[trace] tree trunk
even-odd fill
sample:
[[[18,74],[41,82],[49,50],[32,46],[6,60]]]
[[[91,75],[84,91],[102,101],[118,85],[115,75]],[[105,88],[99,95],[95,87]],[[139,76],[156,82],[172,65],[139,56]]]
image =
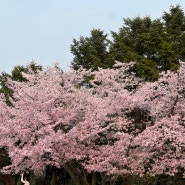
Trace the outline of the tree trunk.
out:
[[[17,181],[17,177],[12,175],[4,174],[0,174],[0,182],[1,182],[5,185],[16,185]]]
[[[106,185],[106,176],[103,174],[101,174],[101,185]]]
[[[81,185],[79,178],[80,177],[77,177],[75,173],[73,171],[67,164],[63,164],[63,167],[68,173],[76,185]]]
[[[132,175],[128,175],[125,179],[125,182],[123,182],[123,185],[132,185],[133,181],[134,180]]]
[[[96,172],[93,172],[92,175],[92,185],[96,185],[97,176]]]
[[[44,180],[43,185],[50,185],[52,177],[52,166],[47,166],[46,169],[45,176]]]
[[[68,173],[76,185],[89,185],[88,181],[87,180],[86,175],[84,170],[82,170],[82,173],[76,169],[75,164],[71,162],[63,164],[63,167]]]

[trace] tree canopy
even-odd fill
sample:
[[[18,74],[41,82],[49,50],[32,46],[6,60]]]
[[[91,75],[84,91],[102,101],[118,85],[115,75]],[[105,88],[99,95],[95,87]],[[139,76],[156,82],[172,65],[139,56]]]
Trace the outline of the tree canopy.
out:
[[[104,68],[111,67],[111,64],[107,62],[108,54],[107,48],[109,44],[110,41],[107,38],[107,34],[103,34],[105,33],[101,30],[99,29],[93,29],[92,31],[91,29],[91,33],[90,37],[86,37],[80,36],[79,40],[73,39],[73,43],[71,46],[71,51],[74,56],[74,58],[71,64],[71,65],[74,69],[78,69],[82,66],[87,69],[91,69],[96,70],[98,69],[98,67]]]
[[[185,64],[181,62],[181,66],[177,72],[173,72],[169,71],[160,73],[160,78],[155,82],[145,82],[138,78],[134,73],[130,74],[130,69],[136,64],[132,63],[123,63],[117,62],[112,69],[100,69],[97,71],[80,69],[67,72],[62,72],[57,65],[35,73],[23,73],[23,77],[28,80],[24,81],[18,81],[8,80],[8,87],[12,89],[15,101],[12,102],[12,106],[7,106],[5,98],[1,94],[0,101],[0,145],[5,147],[11,159],[12,164],[2,170],[7,173],[16,173],[27,170],[41,171],[49,165],[58,167],[62,167],[66,170],[77,185],[90,183],[87,177],[95,178],[92,174],[96,172],[103,175],[112,176],[126,175],[143,176],[153,176],[162,174],[166,174],[172,176],[178,173],[184,174],[185,164],[184,162],[185,158],[184,148],[185,144],[184,105],[185,98],[184,93],[185,69]],[[91,86],[80,85],[88,74],[94,77],[89,82]],[[132,89],[127,87],[136,86]]]
[[[72,64],[72,68],[76,69],[82,66],[87,69],[91,68],[96,70],[99,67],[109,68],[109,67],[113,66],[115,60],[123,62],[128,62],[133,61],[137,63],[135,69],[137,76],[149,81],[153,81],[157,80],[161,71],[165,71],[170,70],[174,71],[178,69],[179,65],[178,61],[179,59],[183,60],[185,55],[185,32],[184,34],[185,26],[185,16],[182,8],[178,5],[170,7],[169,12],[164,12],[161,17],[153,20],[148,16],[143,17],[125,18],[123,20],[123,25],[118,32],[111,31],[112,40],[111,38],[107,43],[103,42],[103,47],[99,48],[96,42],[95,46],[93,41],[92,43],[93,34],[92,34],[95,30],[92,31],[90,37],[80,37],[80,40],[78,42],[75,38],[71,46],[71,50],[74,57]],[[104,41],[107,35],[99,35],[99,40]],[[97,48],[94,50],[97,52],[94,52],[93,48]],[[91,54],[91,57],[88,56]]]

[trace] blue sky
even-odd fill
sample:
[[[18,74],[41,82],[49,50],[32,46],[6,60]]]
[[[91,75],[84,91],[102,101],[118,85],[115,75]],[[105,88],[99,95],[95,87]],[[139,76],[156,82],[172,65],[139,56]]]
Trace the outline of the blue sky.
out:
[[[185,0],[113,0],[0,0],[0,72],[4,71],[10,73],[14,66],[19,65],[25,65],[33,60],[38,64],[44,66],[48,66],[52,65],[56,62],[60,62],[60,65],[63,70],[68,70],[73,57],[70,51],[70,46],[74,37],[77,39],[81,36],[89,36],[90,32],[93,28],[102,29],[106,33],[110,34],[110,31],[117,31],[123,24],[122,18],[132,18],[136,16],[140,16],[142,17],[148,15],[153,19],[161,17],[164,11],[169,11],[170,6],[180,4],[183,9],[185,9]]]

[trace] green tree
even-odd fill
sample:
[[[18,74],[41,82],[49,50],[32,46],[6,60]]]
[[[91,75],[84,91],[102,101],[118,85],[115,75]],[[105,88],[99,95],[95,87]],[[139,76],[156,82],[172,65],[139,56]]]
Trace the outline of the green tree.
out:
[[[110,46],[110,50],[109,54],[110,60],[118,60],[123,62],[136,61],[136,71],[137,75],[147,80],[151,80],[152,81],[158,79],[158,73],[162,71],[171,70],[173,71],[179,69],[179,59],[183,60],[185,57],[185,17],[182,8],[178,5],[176,6],[171,6],[169,12],[164,12],[161,19],[156,19],[152,20],[149,16],[143,18],[139,17],[123,19],[124,25],[119,29],[118,33],[112,32],[113,41]]]
[[[13,92],[9,87],[8,89],[7,82],[8,78],[10,78],[16,81],[26,81],[26,79],[22,76],[22,72],[27,73],[28,73],[30,69],[34,71],[35,72],[37,72],[37,70],[42,70],[42,66],[38,65],[35,64],[37,63],[32,62],[26,66],[21,66],[19,65],[14,67],[11,73],[12,74],[5,73],[7,72],[2,72],[0,76],[0,93],[3,93],[5,95],[7,102],[8,105],[11,105],[10,97],[12,97],[13,93]]]
[[[161,70],[166,70],[171,69],[169,70],[174,70],[178,69],[179,65],[178,61],[179,59],[184,60],[185,58],[185,17],[184,13],[182,9],[179,5],[175,6],[171,6],[169,12],[164,12],[163,16],[162,17],[162,21],[164,25],[164,31],[162,36],[163,40],[161,47],[159,51],[159,65],[161,66]]]
[[[71,47],[71,51],[74,56],[72,63],[72,67],[77,70],[81,65],[87,69],[91,69],[96,70],[100,67],[105,68],[111,68],[115,60],[123,62],[135,61],[136,63],[134,71],[140,77],[146,80],[150,81],[154,81],[158,79],[159,72],[169,70],[176,71],[179,67],[179,59],[184,60],[185,58],[185,18],[184,13],[180,5],[170,6],[169,12],[164,12],[161,18],[156,19],[152,20],[149,15],[142,18],[138,16],[133,18],[123,18],[123,26],[116,32],[112,31],[111,34],[112,38],[111,41],[107,39],[107,35],[103,33],[103,31],[95,29],[91,31],[91,37],[83,37],[81,36],[79,40],[74,39]]]
[[[111,67],[112,65],[112,63],[108,63],[107,61],[108,53],[108,47],[110,42],[107,38],[107,34],[103,34],[105,33],[101,30],[97,29],[93,29],[92,31],[91,29],[91,35],[90,37],[86,37],[80,36],[79,40],[73,39],[73,43],[71,46],[71,52],[74,56],[73,60],[71,64],[72,68],[77,69],[78,69],[82,66],[87,69],[90,69],[97,70],[99,66],[100,67],[104,68]]]
[[[153,20],[153,22],[149,16],[143,17],[145,18],[136,17],[132,19],[128,18],[124,19],[124,27],[120,28],[118,33],[112,32],[113,41],[110,46],[110,52],[109,54],[110,60],[118,60],[124,62],[136,61],[136,69],[137,75],[148,80],[154,80],[158,78],[158,73],[157,62],[158,58],[157,54],[158,48],[162,41],[162,39],[160,35],[163,30],[163,26],[159,19]]]

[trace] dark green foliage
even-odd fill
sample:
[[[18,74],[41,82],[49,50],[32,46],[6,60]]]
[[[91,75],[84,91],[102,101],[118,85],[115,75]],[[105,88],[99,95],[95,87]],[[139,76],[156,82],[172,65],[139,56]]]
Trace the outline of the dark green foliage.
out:
[[[177,6],[171,6],[168,12],[164,12],[161,18],[156,19],[152,20],[148,15],[142,18],[138,16],[134,18],[127,18],[123,19],[123,25],[118,32],[111,31],[112,41],[107,40],[107,35],[103,34],[103,31],[92,29],[90,37],[80,37],[78,42],[75,38],[73,41],[73,45],[71,45],[71,51],[74,56],[72,67],[77,70],[81,65],[87,69],[91,69],[96,70],[100,67],[105,68],[111,68],[115,60],[125,62],[136,61],[135,71],[137,76],[149,81],[153,81],[158,80],[159,72],[169,70],[176,71],[179,67],[179,59],[184,61],[185,57],[185,16],[183,10],[178,4]]]
[[[22,185],[20,177],[19,178],[16,185]]]
[[[110,47],[110,55],[112,59],[127,62],[131,60],[136,62],[136,66],[137,68],[136,72],[138,76],[148,80],[155,81],[158,77],[158,73],[162,71],[171,70],[177,70],[179,66],[179,59],[183,60],[185,56],[185,17],[181,8],[179,5],[171,7],[169,13],[164,12],[162,19],[157,19],[153,20],[148,16],[143,18],[139,17],[123,19],[124,23],[123,27],[119,29],[118,33],[112,31],[113,41]]]
[[[89,37],[85,37],[81,36],[79,40],[73,39],[73,43],[71,46],[71,51],[74,56],[74,58],[71,64],[72,68],[77,69],[78,69],[82,66],[87,69],[97,70],[99,68],[97,67],[105,68],[110,67],[113,65],[107,62],[108,53],[107,49],[110,41],[107,38],[107,34],[104,34],[103,31],[102,31],[98,29],[93,29],[91,32],[91,36]]]
[[[22,76],[22,72],[27,73],[28,73],[30,69],[34,72],[37,72],[38,70],[42,70],[42,66],[38,65],[37,65],[33,62],[32,62],[26,66],[15,66],[11,73],[11,78],[16,81],[26,81],[26,79]]]
[[[3,93],[5,95],[7,102],[8,105],[11,105],[9,98],[10,96],[11,98],[13,94],[12,90],[7,87],[6,83],[8,79],[8,78],[12,77],[10,75],[4,72],[2,72],[2,74],[0,76],[0,85],[1,89],[0,87],[0,93]]]
[[[14,96],[13,95],[13,91],[9,88],[8,87],[6,83],[7,83],[8,78],[11,78],[13,80],[22,82],[20,81],[26,81],[26,79],[22,76],[22,72],[27,73],[28,73],[30,69],[34,72],[37,72],[37,70],[42,70],[42,67],[39,65],[37,65],[33,62],[31,62],[30,64],[25,67],[23,66],[15,66],[11,73],[12,74],[5,73],[7,72],[2,72],[0,76],[0,93],[3,93],[5,95],[7,102],[8,105],[11,105],[10,97]]]
[[[176,6],[171,6],[170,8],[170,12],[164,12],[162,19],[164,25],[163,42],[161,48],[159,52],[162,69],[163,70],[168,70],[166,69],[175,70],[178,68],[178,59],[184,60],[185,58],[185,16],[183,11],[179,5]]]
[[[118,33],[112,31],[113,41],[110,47],[110,55],[112,59],[122,61],[124,62],[135,61],[137,69],[136,70],[138,76],[146,79],[147,80],[153,80],[157,79],[158,75],[158,70],[157,63],[158,59],[157,52],[159,50],[159,46],[162,40],[160,35],[163,29],[162,23],[157,19],[153,21],[148,16],[143,18],[138,17],[131,19],[130,18],[124,19],[124,27],[120,28]]]
[[[41,176],[35,176],[31,184],[34,185],[42,185],[43,183],[43,177]]]

